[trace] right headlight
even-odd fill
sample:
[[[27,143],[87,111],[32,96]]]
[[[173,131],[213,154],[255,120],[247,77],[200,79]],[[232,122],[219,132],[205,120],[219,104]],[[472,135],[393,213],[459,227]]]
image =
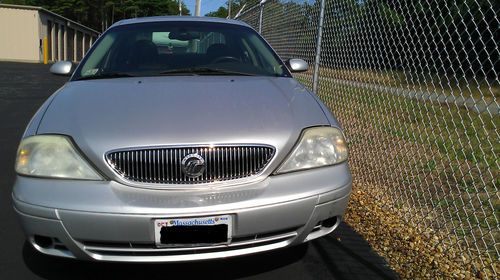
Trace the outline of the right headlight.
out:
[[[283,173],[337,164],[346,161],[348,157],[348,151],[346,142],[342,132],[340,129],[333,127],[315,127],[304,130],[298,142],[290,154],[276,172],[277,173]]]
[[[16,172],[21,175],[56,178],[94,180],[102,180],[102,178],[80,154],[67,136],[59,135],[37,135],[24,138],[21,142],[18,151],[16,161]]]

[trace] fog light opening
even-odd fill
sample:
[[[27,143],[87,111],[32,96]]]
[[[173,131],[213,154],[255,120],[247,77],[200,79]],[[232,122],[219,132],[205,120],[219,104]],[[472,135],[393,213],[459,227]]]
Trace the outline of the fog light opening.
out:
[[[68,251],[67,247],[65,245],[61,245],[58,244],[54,245],[54,249],[62,251]]]
[[[322,227],[329,228],[334,227],[337,223],[337,217],[332,217],[322,221],[321,223]]]
[[[49,237],[39,235],[35,235],[34,238],[34,243],[42,248],[48,249],[53,247],[53,239]]]
[[[341,220],[341,216],[333,216],[335,217],[326,218],[328,219],[318,221],[317,223],[310,232],[305,239],[305,241],[309,241],[326,235],[334,231],[339,224]]]

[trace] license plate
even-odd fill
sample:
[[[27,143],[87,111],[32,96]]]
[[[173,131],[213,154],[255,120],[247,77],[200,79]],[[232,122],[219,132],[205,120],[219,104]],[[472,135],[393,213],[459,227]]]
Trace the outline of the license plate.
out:
[[[223,215],[219,216],[188,218],[154,219],[155,242],[157,247],[180,246],[198,246],[220,244],[227,244],[230,242],[232,234],[232,217],[229,215]]]

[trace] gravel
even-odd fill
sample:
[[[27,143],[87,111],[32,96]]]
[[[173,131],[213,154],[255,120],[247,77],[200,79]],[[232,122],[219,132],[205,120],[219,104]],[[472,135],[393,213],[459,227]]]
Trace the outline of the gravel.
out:
[[[452,242],[444,241],[451,239],[429,228],[420,228],[410,225],[402,220],[404,209],[391,208],[387,206],[393,204],[385,199],[383,193],[378,193],[376,186],[354,186],[354,189],[345,219],[347,223],[363,236],[377,253],[384,257],[393,270],[403,279],[494,279],[500,268],[500,262],[479,264],[482,262],[488,262],[488,258],[461,254],[458,249],[459,243],[451,237]],[[475,267],[488,267],[479,272]]]

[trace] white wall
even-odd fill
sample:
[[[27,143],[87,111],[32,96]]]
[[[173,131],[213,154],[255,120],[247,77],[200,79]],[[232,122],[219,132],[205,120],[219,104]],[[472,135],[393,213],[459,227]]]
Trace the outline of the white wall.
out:
[[[38,11],[34,10],[12,9],[13,8],[0,7],[0,60],[8,60],[29,61],[36,62],[40,61],[39,40],[39,26]]]

